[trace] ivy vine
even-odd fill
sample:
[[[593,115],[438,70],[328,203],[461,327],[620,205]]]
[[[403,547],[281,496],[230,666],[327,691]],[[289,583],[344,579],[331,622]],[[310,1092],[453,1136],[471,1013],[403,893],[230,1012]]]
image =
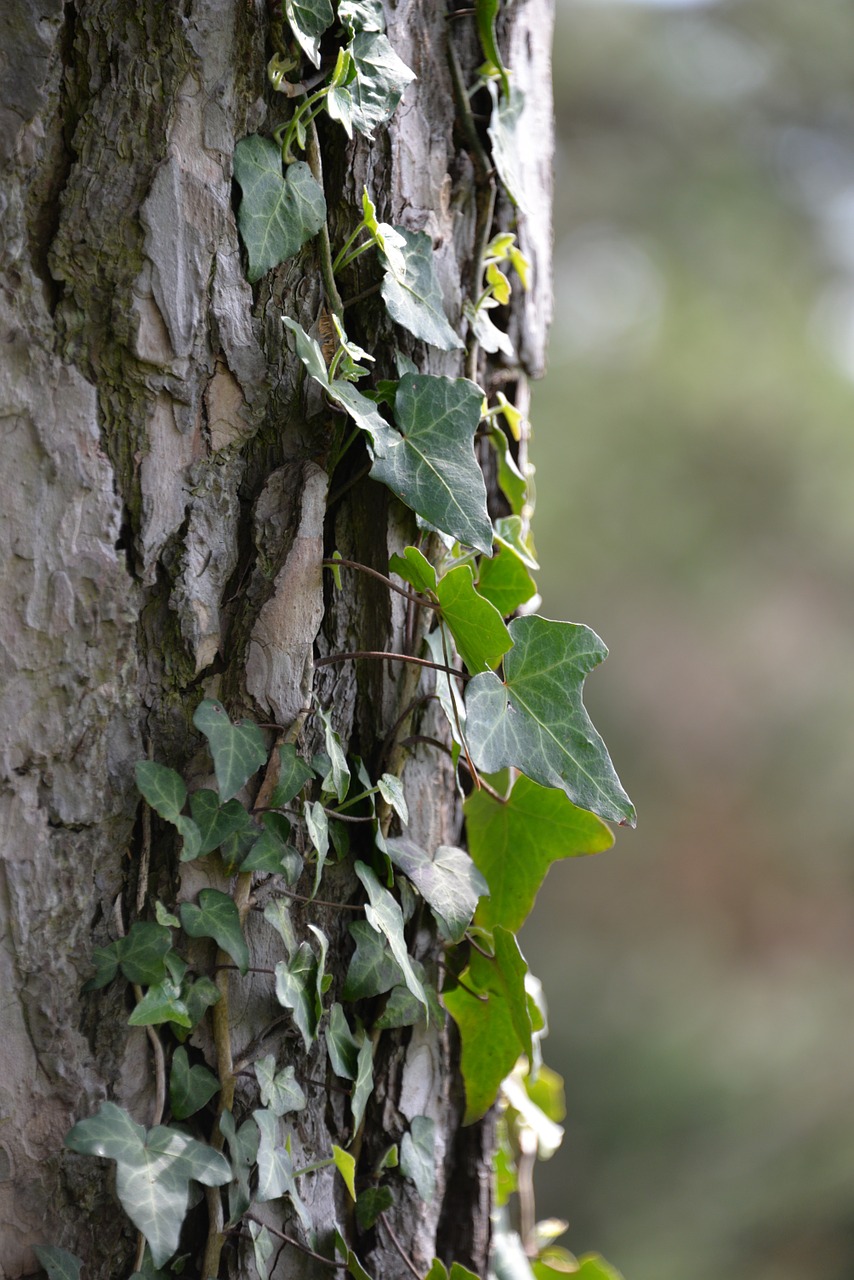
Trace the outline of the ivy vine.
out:
[[[409,816],[398,764],[373,779],[360,759],[348,756],[323,707],[315,706],[325,748],[308,761],[296,750],[301,723],[284,732],[271,757],[260,726],[232,722],[221,702],[205,699],[192,720],[207,742],[217,786],[189,791],[179,773],[150,759],[137,764],[136,781],[144,801],[179,837],[179,861],[215,858],[232,891],[205,888],[175,914],[160,902],[94,955],[90,992],[122,979],[135,990],[129,1024],[149,1028],[158,1078],[156,1113],[148,1130],[111,1101],[70,1129],[67,1148],[115,1162],[117,1196],[141,1235],[134,1277],[177,1275],[187,1260],[176,1256],[195,1183],[206,1187],[210,1226],[201,1275],[216,1276],[224,1243],[231,1234],[250,1240],[259,1276],[268,1276],[282,1248],[298,1248],[359,1280],[371,1280],[340,1225],[319,1233],[300,1196],[300,1180],[323,1167],[338,1170],[361,1233],[379,1223],[402,1254],[386,1214],[405,1179],[425,1202],[435,1194],[434,1121],[420,1115],[370,1170],[359,1161],[377,1039],[386,1030],[452,1016],[458,1028],[468,1124],[499,1103],[493,1262],[496,1275],[614,1280],[618,1274],[595,1254],[578,1260],[554,1243],[565,1224],[535,1222],[529,1162],[557,1149],[564,1106],[560,1079],[541,1062],[544,1002],[515,939],[552,861],[602,851],[614,842],[607,821],[634,824],[634,809],[581,702],[584,678],[607,654],[590,629],[537,616],[529,475],[516,450],[528,431],[520,413],[500,392],[491,407],[475,379],[423,375],[399,354],[397,380],[372,382],[373,356],[348,339],[338,285],[361,254],[376,253],[387,316],[417,339],[446,351],[468,349],[467,371],[476,375],[478,349],[513,357],[512,344],[489,314],[508,302],[515,281],[527,288],[529,267],[511,230],[493,228],[490,200],[475,295],[463,305],[467,344],[446,317],[429,236],[380,222],[366,190],[357,226],[332,257],[314,122],[319,113],[368,138],[390,119],[413,75],[387,41],[381,0],[286,0],[269,82],[296,105],[274,137],[247,136],[234,149],[234,174],[242,192],[237,219],[252,283],[318,236],[335,347],[330,354],[289,315],[282,318],[307,375],[343,414],[329,468],[362,436],[373,476],[411,510],[430,537],[390,558],[387,575],[336,555],[324,563],[340,587],[342,572],[367,571],[429,615],[422,653],[338,653],[316,662],[398,658],[435,671],[435,690],[447,717],[455,767],[468,774],[464,806],[467,847],[423,848],[406,834]],[[334,1076],[348,1103],[340,1144],[296,1167],[286,1118],[305,1109],[310,1082],[258,1046],[241,1063],[232,1061],[229,998],[232,977],[254,969],[245,929],[254,875],[275,877],[262,915],[282,954],[269,975],[276,999],[307,1050],[323,1035]],[[498,51],[494,26],[500,0],[478,0],[474,8],[484,55],[479,84],[491,95],[491,160],[514,205],[523,205],[517,162],[522,97]],[[339,1001],[329,1001],[328,937],[315,922],[299,942],[289,909],[296,902],[349,910],[353,951]],[[364,833],[352,862],[364,899],[340,904],[320,896],[329,862],[349,858],[352,823]],[[407,929],[419,904],[428,910],[445,948],[442,973],[429,971],[411,955]],[[474,437],[488,439],[510,515],[491,521]],[[52,1280],[77,1280],[82,1264],[64,1249],[45,1245],[36,1252]],[[287,1198],[301,1236],[271,1228],[255,1207]],[[234,1115],[237,1073],[254,1077],[258,1106],[248,1115]],[[205,1019],[211,1027],[217,1063],[205,1063],[187,1039]],[[423,1280],[478,1280],[465,1267],[435,1259]],[[328,72],[296,79],[306,62],[321,70],[321,40],[337,33],[338,52]],[[189,941],[208,940],[216,963],[204,973]],[[205,1142],[195,1135],[215,1098],[217,1116]],[[507,1207],[518,1196],[520,1232],[510,1230]]]

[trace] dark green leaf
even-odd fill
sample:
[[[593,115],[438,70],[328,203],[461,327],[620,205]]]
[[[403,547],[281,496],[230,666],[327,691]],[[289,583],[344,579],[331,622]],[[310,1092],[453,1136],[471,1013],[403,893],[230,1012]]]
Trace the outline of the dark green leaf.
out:
[[[394,1205],[394,1198],[390,1187],[384,1186],[368,1187],[359,1195],[356,1205],[355,1213],[357,1222],[361,1231],[368,1231],[376,1222],[380,1215]]]
[[[405,267],[404,273],[388,268],[385,272],[382,287],[382,297],[393,320],[421,340],[444,350],[459,350],[465,346],[446,318],[442,294],[435,271],[433,249],[430,236],[424,232],[412,232],[400,227],[395,227],[406,243],[400,248],[403,255]]]
[[[154,985],[162,981],[167,975],[165,959],[172,946],[172,937],[170,928],[153,923],[136,921],[132,926],[127,936],[113,944],[116,951],[122,972],[129,982],[142,986]]]
[[[103,947],[96,947],[91,958],[95,968],[95,974],[82,987],[83,994],[102,988],[109,984],[116,976],[118,971],[118,951],[116,942]]]
[[[466,1093],[465,1125],[482,1117],[494,1102],[503,1079],[509,1074],[521,1053],[531,1056],[531,1020],[524,982],[527,967],[512,933],[497,926],[494,933],[495,958],[491,959],[473,950],[467,967],[460,976],[460,984],[442,992],[443,1003],[457,1024],[461,1040],[461,1067]]]
[[[202,976],[184,988],[183,998],[190,1017],[192,1026],[196,1026],[204,1016],[207,1009],[219,1001],[221,994],[215,983],[208,976]]]
[[[199,905],[182,903],[180,909],[182,924],[188,935],[195,938],[206,937],[213,938],[221,948],[233,958],[241,973],[246,973],[249,965],[249,952],[244,938],[236,905],[230,896],[212,888],[204,888],[199,895]]]
[[[294,859],[302,866],[301,858],[287,842],[290,831],[290,824],[283,815],[276,813],[264,813],[262,817],[263,831],[240,864],[241,872],[262,871],[277,874],[288,873],[293,870],[292,863]]]
[[[499,487],[506,498],[514,515],[521,515],[528,497],[528,482],[519,469],[510,449],[504,432],[497,426],[493,426],[489,434],[489,439],[497,455]]]
[[[488,133],[492,148],[492,158],[501,181],[511,200],[524,213],[531,213],[526,196],[522,157],[526,143],[525,132],[522,122],[525,106],[525,95],[515,86],[511,87],[508,94],[499,94],[497,85],[490,81],[488,85],[493,103]]]
[[[362,1032],[362,1041],[357,1056],[356,1075],[351,1097],[351,1108],[354,1133],[358,1130],[362,1122],[367,1102],[373,1090],[373,1045],[371,1039]]]
[[[512,647],[512,640],[499,610],[475,590],[471,566],[463,564],[453,569],[439,579],[436,590],[444,621],[452,633],[459,654],[471,674],[495,668],[503,655]],[[484,565],[491,563],[484,558]]]
[[[200,789],[190,795],[190,806],[193,819],[200,832],[199,856],[203,856],[217,848],[233,834],[251,829],[251,819],[239,801],[233,799],[224,805],[220,805],[217,793],[209,789]]]
[[[231,1169],[220,1153],[177,1130],[159,1125],[148,1132],[133,1122],[127,1112],[111,1103],[103,1102],[98,1114],[75,1125],[64,1139],[66,1146],[79,1153],[106,1157],[117,1161],[116,1192],[127,1215],[147,1240],[155,1267],[161,1267],[177,1250],[181,1226],[188,1208],[190,1179],[212,1186],[220,1186],[231,1180]]]
[[[409,1132],[403,1135],[400,1150],[400,1167],[403,1174],[414,1182],[420,1198],[426,1202],[431,1202],[435,1186],[435,1122],[426,1116],[417,1116],[412,1119]]]
[[[287,961],[281,961],[275,966],[276,982],[276,997],[282,1006],[292,1011],[295,1023],[302,1035],[307,1052],[316,1037],[320,1013],[317,994],[318,968],[317,959],[309,943],[304,940]]]
[[[436,571],[420,550],[412,546],[407,546],[402,556],[397,554],[392,555],[389,561],[389,571],[401,577],[418,591],[424,594],[429,594],[435,591],[437,584],[437,576]]]
[[[463,850],[449,846],[438,846],[432,857],[412,840],[405,837],[400,839],[388,838],[386,842],[388,855],[394,864],[411,880],[438,917],[445,923],[450,940],[457,943],[461,940],[473,916],[480,897],[489,893],[489,887],[470,857]]]
[[[242,788],[250,777],[266,763],[267,755],[262,736],[257,726],[248,722],[238,725],[233,725],[220,702],[208,698],[200,704],[193,717],[193,723],[207,738],[214,765],[221,801],[227,802]]]
[[[492,672],[476,675],[466,689],[466,731],[468,747],[476,767],[489,774],[509,766],[519,768],[541,785],[562,788],[574,803],[605,818],[635,825],[635,810],[620,783],[605,746],[590,721],[582,701],[583,678],[608,655],[602,642],[588,627],[530,616],[515,619],[508,627],[514,644],[504,661],[504,681]]]
[[[34,1246],[34,1252],[39,1262],[47,1273],[50,1280],[80,1280],[80,1269],[83,1264],[81,1260],[63,1248],[52,1246]]]
[[[186,1048],[180,1047],[175,1050],[172,1062],[169,1087],[172,1113],[176,1119],[185,1119],[200,1110],[220,1090],[220,1083],[216,1076],[200,1063],[190,1066]]]
[[[138,789],[149,804],[164,819],[174,824],[186,802],[187,792],[184,782],[176,771],[150,760],[142,760],[135,765],[135,774]]]
[[[441,1021],[442,1011],[435,988],[423,981],[427,999],[427,1010],[421,1005],[404,985],[395,986],[390,992],[383,1011],[373,1022],[373,1030],[383,1030],[397,1027],[412,1026],[426,1022],[429,1009],[429,1018],[435,1021]],[[418,966],[415,971],[420,974]]]
[[[279,1117],[291,1112],[304,1110],[306,1104],[306,1098],[303,1090],[295,1078],[295,1069],[293,1065],[289,1065],[276,1073],[275,1057],[271,1054],[255,1062],[254,1067],[260,1090],[262,1104]]]
[[[332,1005],[328,1024],[325,1030],[325,1037],[331,1063],[336,1076],[355,1081],[358,1064],[359,1043],[353,1035],[341,1004],[336,1002]]]
[[[181,998],[180,986],[173,982],[171,978],[165,978],[162,982],[151,987],[137,1004],[128,1019],[128,1025],[135,1026],[157,1025],[167,1021],[189,1030],[193,1024],[188,1008]]]
[[[234,175],[243,190],[238,212],[238,225],[248,256],[247,279],[253,284],[270,270],[297,253],[301,247],[317,233],[326,221],[326,204],[322,189],[312,175],[308,165],[301,161],[289,165],[283,174],[281,148],[271,139],[254,134],[238,141],[234,154]]]
[[[491,602],[503,617],[508,617],[536,594],[536,585],[524,563],[515,555],[501,546],[491,560],[483,559],[479,563],[477,589],[479,594]]]
[[[465,801],[466,829],[471,857],[485,877],[490,889],[490,896],[479,903],[477,922],[489,929],[498,923],[515,933],[527,918],[550,865],[560,859],[597,853],[611,847],[614,838],[608,827],[594,815],[576,807],[561,790],[542,787],[524,776],[519,776],[503,804],[484,790],[472,792]]]
[[[298,42],[315,67],[320,67],[320,46],[319,39],[332,23],[334,16],[330,0],[284,0],[284,12]]]
[[[349,925],[349,931],[357,946],[347,972],[342,998],[349,1002],[382,994],[403,981],[402,971],[392,956],[384,939],[367,921],[357,921]]]
[[[298,794],[313,775],[311,769],[297,753],[296,748],[291,742],[279,747],[279,775],[270,802],[271,808],[279,808],[287,806]]]
[[[405,983],[414,996],[426,1007],[427,1001],[423,986],[414,972],[410,958],[407,952],[403,929],[404,923],[400,906],[390,892],[381,885],[373,871],[365,864],[356,861],[354,868],[370,898],[370,905],[365,907],[366,918],[371,926],[387,938],[393,955],[403,974]]]

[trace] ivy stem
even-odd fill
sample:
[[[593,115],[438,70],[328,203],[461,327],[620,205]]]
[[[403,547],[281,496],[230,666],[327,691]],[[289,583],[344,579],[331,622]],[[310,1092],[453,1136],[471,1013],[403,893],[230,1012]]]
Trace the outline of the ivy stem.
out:
[[[358,562],[342,558],[333,558],[322,561],[323,565],[330,568],[345,567],[353,569],[373,577],[381,582],[391,590],[416,604],[429,609],[437,610],[441,607],[437,602],[431,601],[418,594],[396,585],[390,578],[373,568]]]
[[[337,266],[332,267],[334,270],[339,271],[343,270],[374,245],[376,241],[372,240],[360,246],[349,254],[341,261],[336,260]]]
[[[450,666],[405,654],[383,651],[358,650],[335,654],[315,659],[314,666],[319,667],[348,660],[366,659],[387,660],[394,660],[444,672],[466,682],[470,679],[469,675]]]
[[[343,304],[334,278],[328,225],[325,220],[319,232],[320,263],[324,286],[331,310],[340,317],[343,315]],[[313,119],[308,122],[306,157],[313,176],[322,190],[324,185],[320,147],[316,128]]]
[[[386,1213],[380,1213],[380,1220],[391,1241],[402,1260],[410,1271],[416,1278],[416,1280],[421,1280],[421,1273],[414,1265],[412,1261],[406,1253],[391,1226],[385,1214]]]
[[[309,897],[284,888],[278,888],[277,892],[292,899],[309,904],[350,911],[361,912],[365,909],[363,905],[337,902]]]
[[[258,1225],[266,1227],[268,1233],[297,1249],[313,1259],[330,1267],[341,1270],[346,1270],[348,1263],[327,1258],[311,1249],[296,1239],[265,1223],[248,1212],[245,1216],[245,1220],[254,1222]]]
[[[364,218],[345,242],[335,259],[333,263],[333,272],[337,273],[341,266],[343,260],[349,250],[363,230],[365,230],[367,225]]]

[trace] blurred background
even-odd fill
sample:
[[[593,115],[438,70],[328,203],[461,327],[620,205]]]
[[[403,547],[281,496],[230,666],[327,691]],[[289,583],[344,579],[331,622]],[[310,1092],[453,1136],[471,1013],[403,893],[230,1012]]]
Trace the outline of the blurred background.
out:
[[[549,999],[551,1028],[545,1059],[566,1077],[568,1113],[565,1147],[538,1175],[538,1213],[568,1217],[571,1250],[598,1249],[631,1280],[846,1280],[854,1275],[854,510],[854,6],[847,0],[748,0],[701,3],[557,0],[555,83],[558,136],[556,211],[556,309],[548,377],[535,393],[536,532],[544,616],[588,623],[607,641],[612,656],[587,682],[586,704],[640,813],[638,831],[619,831],[615,850],[554,867],[521,944]]]

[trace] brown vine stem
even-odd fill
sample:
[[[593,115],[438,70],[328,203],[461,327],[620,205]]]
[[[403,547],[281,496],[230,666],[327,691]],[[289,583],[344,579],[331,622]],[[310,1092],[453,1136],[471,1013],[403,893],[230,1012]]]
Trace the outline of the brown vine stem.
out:
[[[384,651],[357,650],[334,654],[315,659],[314,663],[315,667],[319,667],[349,660],[367,659],[400,661],[421,667],[441,671],[465,681],[470,678],[467,674],[447,665],[415,657],[411,655]]]
[[[266,1227],[268,1233],[288,1244],[315,1260],[329,1267],[346,1270],[348,1266],[347,1262],[330,1259],[316,1252],[296,1239],[291,1237],[257,1218],[253,1214],[245,1214],[245,1220],[254,1222],[260,1226]]]
[[[441,607],[437,602],[429,600],[421,595],[398,586],[385,575],[371,567],[358,562],[342,558],[333,558],[323,560],[323,565],[329,568],[342,567],[351,568],[375,578],[381,582],[389,589],[415,604],[430,609],[437,610]]]
[[[337,909],[358,912],[364,912],[364,905],[336,902],[306,896],[284,888],[279,888],[277,892],[298,901],[308,904],[312,904]]]
[[[384,1213],[380,1213],[380,1220],[391,1241],[402,1260],[410,1271],[416,1278],[416,1280],[421,1280],[421,1273],[415,1266],[405,1251],[402,1246]]]

